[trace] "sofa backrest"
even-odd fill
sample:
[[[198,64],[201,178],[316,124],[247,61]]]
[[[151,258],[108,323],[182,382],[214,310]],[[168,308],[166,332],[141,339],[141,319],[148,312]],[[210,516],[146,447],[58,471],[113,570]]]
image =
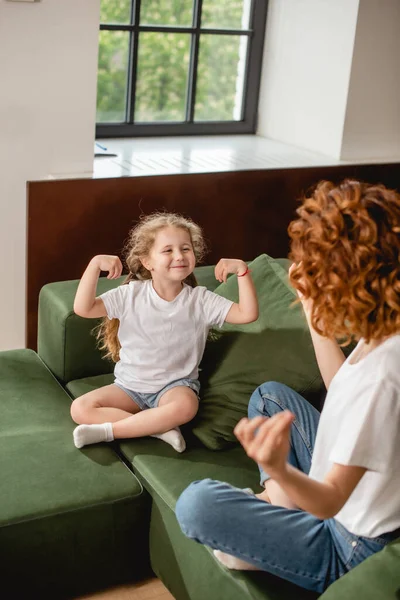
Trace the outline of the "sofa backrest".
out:
[[[38,353],[59,381],[64,384],[77,379],[109,373],[113,371],[114,363],[104,359],[97,345],[93,330],[99,323],[99,319],[85,319],[76,315],[73,310],[73,304],[79,280],[72,280],[47,284],[41,290],[39,298]],[[199,284],[205,286],[211,290],[215,289],[220,283],[215,279],[213,266],[203,266],[195,269],[195,274]],[[98,282],[97,293],[100,294],[121,284],[125,277],[113,281],[103,277]]]

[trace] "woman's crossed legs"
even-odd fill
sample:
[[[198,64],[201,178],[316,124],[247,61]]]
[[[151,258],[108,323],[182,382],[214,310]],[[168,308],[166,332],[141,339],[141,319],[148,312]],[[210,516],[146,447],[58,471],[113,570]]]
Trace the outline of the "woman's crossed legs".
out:
[[[356,551],[360,551],[363,556],[378,550],[379,546],[369,546],[369,541],[349,533],[333,519],[321,520],[306,512],[296,508],[287,508],[284,491],[274,488],[268,474],[260,470],[261,484],[266,486],[265,492],[256,497],[225,483],[208,479],[192,483],[181,495],[176,506],[176,515],[183,532],[189,537],[214,549],[221,562],[232,568],[253,568],[270,572],[300,586],[320,593],[331,583],[346,572],[358,561]],[[281,410],[289,410],[296,415],[291,430],[291,445],[288,462],[305,473],[309,472],[319,417],[319,412],[297,393],[284,385],[272,382],[261,385],[251,397],[248,413],[250,418],[261,415],[268,417]],[[275,505],[273,495],[277,496],[279,505]],[[272,503],[265,501],[270,494]]]

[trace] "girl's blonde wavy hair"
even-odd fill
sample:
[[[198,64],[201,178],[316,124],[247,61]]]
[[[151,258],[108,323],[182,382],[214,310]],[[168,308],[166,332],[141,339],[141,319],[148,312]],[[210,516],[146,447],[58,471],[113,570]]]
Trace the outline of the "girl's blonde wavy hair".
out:
[[[151,273],[143,266],[141,259],[148,256],[154,243],[157,233],[167,227],[174,227],[183,229],[189,233],[197,265],[201,261],[206,249],[201,228],[190,219],[174,213],[156,212],[141,218],[137,225],[132,228],[122,254],[128,268],[128,274],[122,285],[127,284],[131,281],[137,280],[142,281],[151,279]],[[119,360],[120,343],[118,338],[119,320],[105,317],[95,331],[99,344],[99,348],[106,351],[104,358],[108,358],[115,362]],[[193,287],[198,286],[195,276],[192,272],[183,282]]]
[[[383,185],[371,185],[357,181],[345,180],[338,186],[326,181],[320,182],[310,196],[304,199],[297,211],[298,218],[290,224],[288,230],[291,240],[290,258],[298,265],[291,272],[290,281],[305,297],[312,300],[312,325],[316,331],[324,336],[342,340],[342,345],[347,345],[352,339],[379,340],[400,331],[400,196],[396,191],[388,189]]]

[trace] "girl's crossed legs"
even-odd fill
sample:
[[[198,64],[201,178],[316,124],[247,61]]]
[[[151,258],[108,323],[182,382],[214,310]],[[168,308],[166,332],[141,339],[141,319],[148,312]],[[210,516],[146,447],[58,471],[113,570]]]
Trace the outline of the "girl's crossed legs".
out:
[[[71,408],[71,415],[73,420],[80,424],[74,431],[74,441],[76,446],[80,447],[89,444],[116,439],[141,437],[148,436],[158,437],[171,444],[177,451],[182,452],[185,448],[185,443],[178,426],[190,421],[198,411],[198,398],[196,392],[183,381],[178,381],[171,387],[166,385],[166,391],[161,393],[154,409],[144,406],[145,410],[126,392],[118,386],[114,384],[97,389],[82,396],[73,401]]]
[[[185,535],[218,551],[225,557],[232,555],[233,563],[222,561],[235,569],[235,556],[239,559],[236,568],[244,568],[247,563],[257,569],[269,572],[307,589],[321,593],[328,585],[371,554],[381,549],[389,540],[381,538],[367,539],[351,534],[334,519],[321,520],[302,510],[271,504],[260,498],[253,496],[226,483],[206,479],[192,483],[181,495],[176,506],[177,518]],[[249,417],[260,416],[271,416],[278,411],[288,409],[296,415],[291,431],[291,449],[288,459],[291,464],[304,472],[309,473],[319,414],[304,398],[286,386],[272,382],[261,385],[252,395],[249,406]],[[268,475],[260,469],[262,484],[269,481]],[[271,495],[276,492],[271,487]]]

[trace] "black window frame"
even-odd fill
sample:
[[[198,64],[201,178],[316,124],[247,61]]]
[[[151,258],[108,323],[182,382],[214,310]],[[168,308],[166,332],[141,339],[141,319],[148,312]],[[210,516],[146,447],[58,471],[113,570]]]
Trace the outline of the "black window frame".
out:
[[[194,17],[192,26],[141,25],[139,20],[141,0],[131,0],[131,24],[100,24],[100,31],[131,31],[128,70],[127,111],[130,121],[133,120],[139,38],[140,32],[187,33],[192,35],[187,95],[186,121],[182,122],[123,123],[96,123],[96,138],[162,136],[207,135],[232,134],[252,134],[256,132],[260,82],[268,0],[252,0],[249,26],[246,30],[219,28],[201,28],[201,15],[203,0],[194,0]],[[246,36],[248,40],[248,51],[244,79],[242,113],[242,120],[232,121],[209,121],[193,122],[200,34],[217,35],[229,35]]]

